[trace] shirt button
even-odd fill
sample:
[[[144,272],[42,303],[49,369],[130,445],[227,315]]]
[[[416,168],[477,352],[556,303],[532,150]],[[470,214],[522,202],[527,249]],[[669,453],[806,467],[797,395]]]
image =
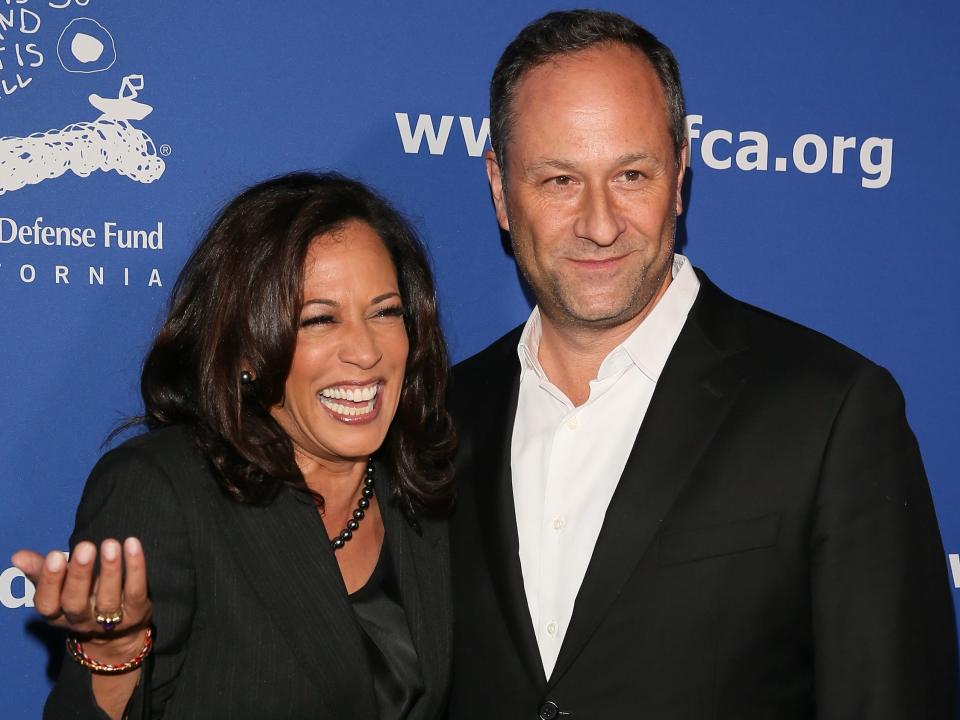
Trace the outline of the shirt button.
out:
[[[558,630],[558,626],[556,622],[551,622],[547,624],[546,629],[548,635],[552,637],[557,635]]]
[[[572,430],[576,430],[579,426],[579,420],[577,415],[572,415],[567,419],[566,424],[567,427]]]
[[[554,530],[559,531],[563,529],[566,524],[566,519],[562,516],[557,516],[553,521],[552,526]]]

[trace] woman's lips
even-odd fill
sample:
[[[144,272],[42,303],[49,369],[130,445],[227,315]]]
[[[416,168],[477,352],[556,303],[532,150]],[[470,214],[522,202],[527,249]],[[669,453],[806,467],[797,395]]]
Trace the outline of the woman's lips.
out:
[[[361,385],[347,384],[328,387],[318,393],[318,398],[321,405],[330,416],[339,422],[346,424],[355,425],[369,423],[376,419],[380,411],[383,386],[381,381]]]

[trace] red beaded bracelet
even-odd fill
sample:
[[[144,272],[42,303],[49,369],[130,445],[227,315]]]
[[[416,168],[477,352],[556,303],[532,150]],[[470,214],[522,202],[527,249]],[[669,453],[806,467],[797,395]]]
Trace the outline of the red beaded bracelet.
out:
[[[131,671],[140,667],[152,648],[152,628],[147,628],[143,647],[135,657],[125,662],[117,664],[105,664],[97,661],[86,654],[80,641],[74,636],[69,636],[66,641],[66,647],[73,660],[94,673],[101,674],[121,674]]]

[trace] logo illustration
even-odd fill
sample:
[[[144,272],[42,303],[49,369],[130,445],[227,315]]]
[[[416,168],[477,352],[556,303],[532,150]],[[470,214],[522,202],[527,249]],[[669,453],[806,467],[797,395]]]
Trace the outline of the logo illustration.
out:
[[[115,42],[110,32],[96,20],[84,17],[74,19],[65,27],[58,40],[57,51],[58,58],[63,69],[72,73],[93,73],[105,71],[114,65],[117,58]]]
[[[117,98],[104,98],[96,94],[89,95],[89,103],[102,114],[91,122],[78,122],[59,130],[31,134],[27,137],[0,137],[0,195],[65,174],[68,170],[81,177],[86,177],[96,170],[106,172],[112,170],[139,183],[152,183],[164,173],[165,163],[158,154],[154,142],[146,133],[132,125],[130,121],[140,121],[152,113],[153,107],[136,100],[144,85],[143,75],[128,75],[123,78]]]

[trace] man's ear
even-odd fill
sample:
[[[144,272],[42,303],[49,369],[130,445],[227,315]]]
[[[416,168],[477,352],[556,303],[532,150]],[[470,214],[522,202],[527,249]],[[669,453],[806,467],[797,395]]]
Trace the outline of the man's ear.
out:
[[[681,149],[679,160],[679,167],[676,185],[675,212],[678,217],[683,211],[682,188],[686,170],[689,160],[689,143],[685,141]]]
[[[494,202],[497,219],[500,226],[504,230],[509,232],[509,222],[505,206],[503,180],[502,172],[496,156],[492,149],[487,149],[484,154],[487,175],[491,190],[491,194]]]

